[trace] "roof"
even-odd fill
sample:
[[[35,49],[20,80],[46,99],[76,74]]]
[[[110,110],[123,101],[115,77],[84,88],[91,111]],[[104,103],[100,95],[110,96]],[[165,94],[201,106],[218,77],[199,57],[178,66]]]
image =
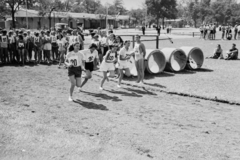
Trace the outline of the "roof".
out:
[[[165,20],[165,22],[178,22],[183,20],[181,19],[169,19]]]
[[[51,15],[52,17],[65,18],[72,17],[70,18],[81,19],[105,19],[106,17],[106,15],[104,14],[95,14],[83,13],[65,12],[55,12],[53,11]],[[34,10],[19,9],[15,14],[15,17],[27,17],[25,16],[32,17],[43,17],[41,16],[40,16],[38,11]],[[129,16],[127,15],[120,15],[115,18],[114,16],[108,15],[107,17],[108,19],[127,20],[129,19]],[[131,17],[130,19],[135,19]],[[11,16],[6,16],[9,17]]]

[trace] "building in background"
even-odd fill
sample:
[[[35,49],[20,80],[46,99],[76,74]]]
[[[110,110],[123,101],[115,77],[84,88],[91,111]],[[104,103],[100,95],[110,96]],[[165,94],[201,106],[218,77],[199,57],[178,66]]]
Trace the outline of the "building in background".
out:
[[[56,23],[66,23],[71,28],[75,28],[82,25],[86,29],[95,29],[99,27],[102,28],[106,28],[106,15],[96,14],[81,13],[63,12],[54,12],[54,10],[51,14],[51,27],[54,27]],[[49,28],[49,15],[41,16],[38,11],[34,10],[30,10],[20,9],[15,14],[16,29],[17,28],[27,28],[27,21],[26,17],[28,17],[28,28],[31,29],[45,29]],[[127,15],[120,15],[117,17],[115,17],[108,15],[107,20],[108,18],[108,26],[112,26],[115,28],[117,28],[123,25],[125,26],[129,26],[132,19],[134,19]],[[7,29],[11,29],[12,27],[12,20],[11,16],[7,16],[6,19],[5,24],[5,28]]]

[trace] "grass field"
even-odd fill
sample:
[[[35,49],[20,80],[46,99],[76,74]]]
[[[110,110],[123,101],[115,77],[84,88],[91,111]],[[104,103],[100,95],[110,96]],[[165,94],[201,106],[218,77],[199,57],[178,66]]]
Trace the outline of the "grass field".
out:
[[[166,72],[156,75],[147,75],[145,87],[135,86],[134,79],[125,79],[123,87],[119,89],[115,81],[106,82],[104,91],[98,91],[101,78],[101,72],[94,72],[93,79],[89,81],[80,93],[75,91],[74,96],[75,102],[67,102],[70,83],[67,79],[67,69],[58,69],[56,65],[48,66],[44,65],[19,67],[20,66],[8,66],[0,67],[0,160],[16,160],[20,159],[27,160],[142,160],[152,159],[157,160],[239,160],[240,156],[240,122],[240,109],[238,105],[233,105],[197,98],[170,94],[170,92],[183,93],[204,97],[224,99],[232,103],[240,102],[239,71],[240,61],[210,60],[206,59],[202,69],[195,71],[184,71],[180,73],[172,73]],[[165,47],[197,46],[203,50],[205,56],[210,56],[216,44],[220,43],[224,50],[228,50],[233,42],[238,45],[238,41],[204,41],[197,38],[187,38],[175,37],[173,45],[166,41],[161,41],[160,46]],[[155,48],[155,41],[151,42],[144,42],[147,48]]]

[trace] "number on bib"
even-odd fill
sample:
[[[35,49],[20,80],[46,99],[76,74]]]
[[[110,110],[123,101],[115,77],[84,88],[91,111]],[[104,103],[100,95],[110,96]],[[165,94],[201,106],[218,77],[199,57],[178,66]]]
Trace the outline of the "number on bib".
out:
[[[7,42],[7,38],[5,37],[3,37],[2,40],[3,42]]]
[[[114,58],[114,56],[109,56],[108,58],[109,60],[113,60]]]
[[[88,58],[89,62],[92,62],[93,61],[93,57],[92,56]]]
[[[19,42],[18,47],[24,47],[24,43],[20,43]]]
[[[39,42],[39,38],[35,38],[35,42]]]
[[[77,59],[71,59],[70,61],[73,66],[76,67],[77,65]]]

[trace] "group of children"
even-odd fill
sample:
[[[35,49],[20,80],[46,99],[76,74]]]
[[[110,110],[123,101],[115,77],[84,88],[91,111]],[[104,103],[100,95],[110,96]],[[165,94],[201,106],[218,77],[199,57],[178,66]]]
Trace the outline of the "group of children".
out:
[[[199,29],[201,34],[200,38],[214,40],[216,37],[216,25],[214,24],[207,24],[205,25],[201,25]]]
[[[33,63],[37,65],[40,63],[45,63],[50,64],[54,62],[58,62],[60,67],[63,63],[64,68],[68,68],[68,72],[69,80],[71,83],[69,101],[72,101],[72,94],[76,85],[80,91],[83,87],[92,76],[92,71],[98,68],[103,72],[103,78],[100,85],[100,90],[103,90],[103,85],[106,80],[108,81],[108,77],[115,77],[116,72],[119,79],[117,87],[121,87],[124,70],[126,75],[130,76],[130,58],[133,58],[138,74],[138,78],[137,83],[143,83],[144,75],[144,59],[146,52],[144,44],[140,40],[140,36],[136,34],[136,43],[133,51],[130,51],[130,41],[123,42],[122,38],[111,33],[107,36],[106,32],[99,30],[91,34],[92,40],[88,49],[84,49],[84,37],[80,29],[72,30],[56,30],[53,29],[45,31],[35,32],[20,30],[12,30],[8,31],[4,30],[0,31],[0,64],[4,65],[13,63],[23,65],[26,63]],[[86,72],[83,76],[82,72]],[[84,78],[83,82],[80,80]]]
[[[219,31],[223,32],[222,33],[221,38],[223,40],[232,40],[232,39],[236,40],[240,38],[240,25],[236,24],[236,25],[232,27],[232,26],[228,24],[229,25],[225,25],[219,26]],[[200,38],[212,40],[215,40],[216,38],[217,27],[216,24],[212,23],[214,24],[209,24],[201,25],[199,29],[201,34]]]
[[[59,30],[57,31],[53,30],[55,29],[43,31],[33,33],[29,30],[26,31],[22,29],[23,30],[11,30],[7,32],[7,30],[0,30],[0,64],[4,65],[7,64],[17,64],[24,65],[29,62],[31,62],[35,64],[44,63],[50,64],[54,62],[59,62],[59,67],[64,61],[64,56],[66,53],[68,46],[75,42],[79,42],[82,50],[84,46],[84,38],[80,31],[76,30],[64,31]]]

